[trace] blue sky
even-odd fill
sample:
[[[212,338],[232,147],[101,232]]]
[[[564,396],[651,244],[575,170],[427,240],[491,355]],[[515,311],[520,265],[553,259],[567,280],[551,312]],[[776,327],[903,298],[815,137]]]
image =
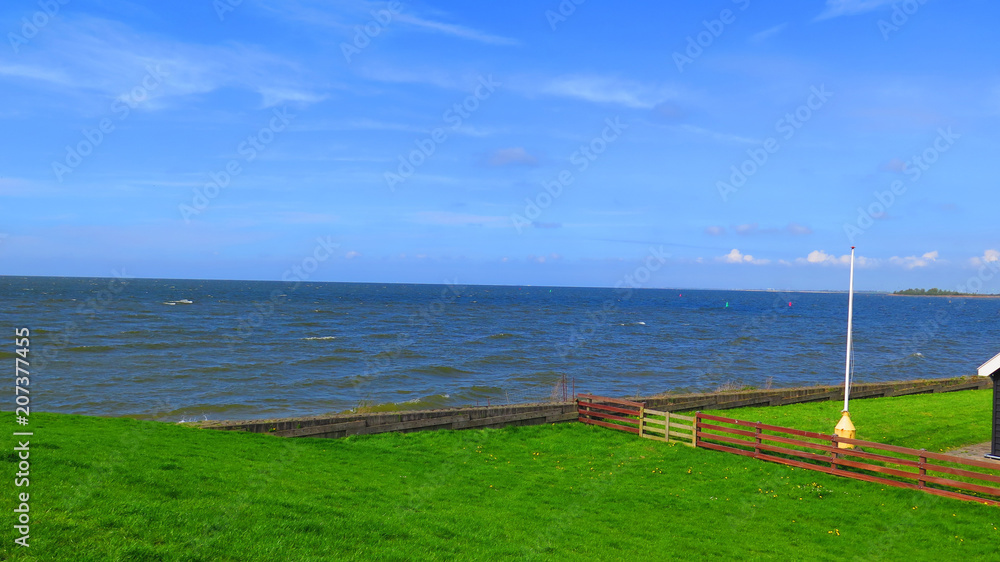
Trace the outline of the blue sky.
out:
[[[295,275],[315,281],[343,281],[726,288],[846,289],[849,246],[857,245],[857,288],[879,290],[922,286],[1000,292],[997,155],[1000,151],[1000,70],[995,28],[1000,5],[986,1],[863,0],[659,2],[367,2],[292,0],[205,0],[178,3],[68,0],[14,1],[0,7],[0,91],[0,274],[270,279]]]

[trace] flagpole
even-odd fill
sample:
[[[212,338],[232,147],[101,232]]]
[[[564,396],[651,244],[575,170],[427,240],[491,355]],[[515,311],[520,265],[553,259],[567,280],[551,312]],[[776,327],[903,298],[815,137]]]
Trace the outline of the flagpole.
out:
[[[849,411],[849,399],[852,344],[852,329],[853,307],[853,291],[854,269],[854,259],[855,247],[852,246],[850,271],[849,292],[848,320],[847,329],[846,363],[845,368],[845,388],[844,407],[843,411]]]
[[[856,429],[850,418],[849,409],[849,401],[851,366],[852,340],[853,300],[854,262],[855,247],[851,246],[851,256],[849,292],[848,321],[846,355],[844,401],[844,406],[841,419],[835,427],[835,434],[840,437],[854,439],[856,435]],[[846,443],[837,442],[838,448],[853,449],[854,445]]]

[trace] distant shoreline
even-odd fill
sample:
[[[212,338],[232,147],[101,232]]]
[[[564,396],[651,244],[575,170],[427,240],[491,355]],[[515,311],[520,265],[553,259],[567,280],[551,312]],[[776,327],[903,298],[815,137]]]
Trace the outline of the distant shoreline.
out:
[[[909,294],[887,293],[891,296],[904,297],[921,297],[944,298],[1000,298],[1000,294],[961,294],[957,295],[937,294],[923,294],[919,295]]]

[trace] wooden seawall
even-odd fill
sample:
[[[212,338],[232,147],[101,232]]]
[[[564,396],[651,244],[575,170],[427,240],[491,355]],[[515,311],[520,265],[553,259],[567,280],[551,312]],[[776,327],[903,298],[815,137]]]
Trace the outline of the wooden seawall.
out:
[[[348,414],[260,420],[202,422],[196,425],[209,429],[263,433],[287,437],[313,437],[332,438],[389,432],[405,432],[446,429],[493,428],[510,426],[577,421],[578,414],[576,402],[546,403],[369,413]],[[665,412],[723,409],[751,406],[770,406],[843,399],[843,386],[818,386],[716,393],[664,395],[637,399],[648,407]],[[857,384],[852,386],[851,396],[855,399],[991,388],[991,381],[986,377],[960,377],[956,378]]]

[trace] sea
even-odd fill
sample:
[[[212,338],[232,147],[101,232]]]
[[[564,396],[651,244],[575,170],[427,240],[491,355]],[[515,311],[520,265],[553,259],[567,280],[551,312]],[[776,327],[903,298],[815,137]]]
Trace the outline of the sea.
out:
[[[747,387],[769,388],[844,384],[849,296],[845,293],[512,286],[335,283],[0,276],[0,327],[9,334],[0,345],[0,360],[15,368],[15,330],[28,328],[31,408],[35,411],[130,417],[165,421],[232,420],[317,415],[357,410],[415,409],[560,400],[577,392],[626,397]],[[854,298],[852,383],[975,375],[976,367],[999,352],[1000,298],[915,297],[857,292]]]

